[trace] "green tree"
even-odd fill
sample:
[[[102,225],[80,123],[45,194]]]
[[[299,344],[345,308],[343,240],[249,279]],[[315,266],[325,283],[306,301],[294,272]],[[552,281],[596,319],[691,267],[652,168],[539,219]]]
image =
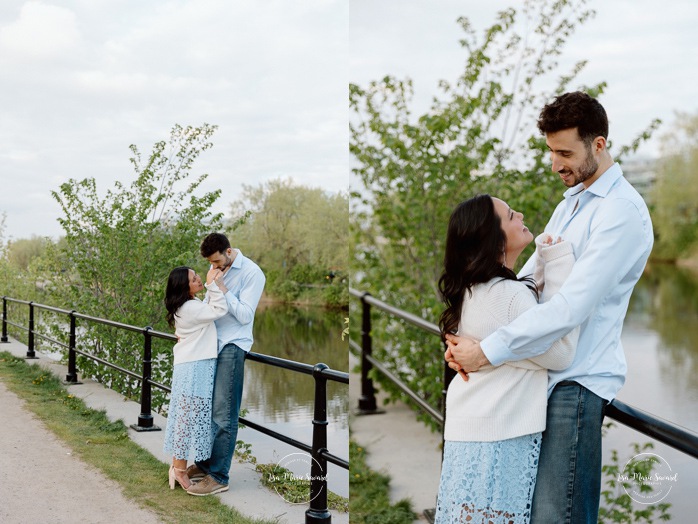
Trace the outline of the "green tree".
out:
[[[31,262],[35,258],[43,255],[46,251],[47,245],[52,241],[46,237],[39,237],[35,235],[28,239],[20,239],[8,242],[6,258],[10,264],[19,269],[28,269]]]
[[[212,146],[210,139],[217,127],[205,124],[200,127],[173,127],[168,141],[157,142],[145,163],[136,145],[130,146],[135,179],[128,187],[118,180],[101,198],[94,178],[68,181],[52,192],[64,215],[59,220],[65,232],[65,239],[60,247],[50,249],[43,263],[42,273],[52,275],[48,288],[58,306],[73,308],[79,312],[137,326],[150,326],[167,331],[163,299],[167,276],[173,267],[181,265],[198,266],[202,261],[198,249],[202,236],[220,228],[222,215],[213,213],[210,208],[220,195],[220,189],[197,197],[196,190],[207,174],[192,176],[193,164],[200,154]],[[113,363],[138,371],[142,353],[142,335],[80,321],[84,348]],[[138,382],[84,358],[79,365],[82,372],[93,376],[126,395],[133,395]],[[171,342],[154,345],[156,380],[167,380],[171,372]]]
[[[437,283],[441,270],[446,226],[452,209],[460,201],[483,191],[500,197],[525,214],[527,224],[532,231],[541,231],[564,190],[548,167],[545,143],[535,128],[535,116],[551,96],[566,91],[585,64],[582,60],[556,79],[557,59],[572,33],[593,15],[585,0],[548,2],[527,0],[520,11],[512,8],[500,12],[494,24],[479,39],[466,17],[457,20],[465,33],[461,42],[466,55],[464,71],[453,85],[443,80],[429,112],[415,117],[410,110],[412,91],[410,79],[400,80],[389,76],[366,87],[350,85],[351,133],[350,150],[356,162],[353,171],[361,183],[354,195],[356,212],[351,218],[354,286],[401,308],[435,321],[443,307],[438,296]],[[425,399],[437,405],[441,399],[443,363],[439,339],[382,316],[374,325],[375,354]],[[659,125],[657,120],[630,146],[619,149],[616,159],[634,149]],[[595,97],[603,93],[604,82],[594,86],[575,86]],[[538,87],[546,82],[556,85],[551,93]],[[383,385],[396,397],[400,393],[387,383]],[[521,34],[520,25],[530,29]]]
[[[5,232],[6,226],[6,221],[7,215],[5,211],[0,214],[0,258],[4,258],[5,254],[6,246]]]
[[[30,301],[41,301],[44,296],[42,292],[42,284],[46,282],[46,278],[38,273],[35,268],[37,256],[46,252],[46,246],[52,243],[48,238],[44,239],[36,237],[14,241],[5,239],[6,213],[2,212],[0,216],[0,295]],[[22,325],[27,325],[28,319],[28,310],[26,306],[8,302],[8,317],[12,322]],[[14,334],[21,339],[26,336],[26,332],[21,331]],[[10,330],[14,329],[10,325]]]
[[[657,169],[657,179],[652,194],[654,203],[653,220],[657,241],[654,252],[657,258],[673,259],[697,255],[698,241],[698,159],[698,114],[691,115],[684,113],[677,113],[675,127],[661,137],[661,156]]]
[[[347,304],[346,281],[342,284],[342,276],[346,274],[348,259],[348,196],[342,192],[330,193],[321,189],[295,184],[291,179],[276,179],[257,186],[243,186],[243,199],[231,205],[232,224],[244,222],[235,233],[235,242],[244,253],[248,253],[265,269],[268,278],[267,291],[273,295],[288,301],[296,300],[303,290],[311,286],[323,289],[322,300],[331,305]],[[328,280],[330,272],[340,278]]]

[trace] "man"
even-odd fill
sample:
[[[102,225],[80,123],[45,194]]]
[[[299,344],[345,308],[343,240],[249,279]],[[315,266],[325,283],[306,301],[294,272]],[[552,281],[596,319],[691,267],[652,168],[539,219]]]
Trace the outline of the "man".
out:
[[[253,341],[253,323],[256,308],[261,297],[265,282],[265,276],[259,267],[238,250],[233,250],[227,237],[219,233],[210,233],[202,242],[200,249],[201,255],[211,263],[211,267],[224,271],[223,280],[228,291],[225,295],[228,308],[227,314],[215,322],[218,336],[218,356],[213,395],[212,420],[215,433],[211,457],[203,462],[198,462],[188,468],[187,473],[192,480],[202,479],[187,490],[189,494],[202,496],[228,491],[229,471],[237,440],[239,410],[243,391],[245,354],[251,349]]]
[[[627,367],[620,340],[622,325],[633,288],[643,271],[653,244],[653,229],[647,208],[641,197],[624,178],[620,167],[607,151],[608,122],[605,110],[598,101],[580,91],[561,95],[543,108],[538,123],[550,151],[553,169],[568,188],[545,229],[554,239],[560,237],[572,243],[577,261],[565,284],[551,300],[530,310],[480,342],[448,335],[446,358],[453,369],[472,372],[487,364],[499,365],[506,361],[525,359],[542,354],[555,341],[577,326],[581,327],[578,345],[573,363],[564,371],[549,371],[547,420],[542,445],[532,511],[533,524],[596,523],[600,496],[601,462],[601,429],[604,409],[624,383]],[[533,256],[520,271],[522,275],[533,273]]]

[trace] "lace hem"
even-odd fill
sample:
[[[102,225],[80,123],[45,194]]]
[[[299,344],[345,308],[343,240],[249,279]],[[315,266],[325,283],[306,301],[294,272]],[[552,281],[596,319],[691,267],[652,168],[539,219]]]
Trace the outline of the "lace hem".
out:
[[[470,442],[446,441],[438,499],[435,524],[463,523],[468,524],[529,524],[531,515],[531,504],[536,477],[540,450],[541,432],[502,441],[488,442]]]
[[[212,395],[216,364],[215,359],[204,360],[179,364],[175,366],[164,446],[164,451],[179,459],[189,459],[190,452],[194,452],[194,460],[202,461],[210,457],[213,442],[212,413]]]

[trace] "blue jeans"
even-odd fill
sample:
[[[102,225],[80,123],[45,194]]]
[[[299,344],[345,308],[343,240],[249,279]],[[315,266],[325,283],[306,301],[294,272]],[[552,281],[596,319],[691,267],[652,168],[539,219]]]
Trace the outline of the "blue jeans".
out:
[[[218,356],[213,394],[212,417],[214,436],[212,451],[210,458],[196,464],[203,471],[211,476],[218,483],[226,486],[229,482],[229,472],[236,445],[238,429],[238,420],[243,390],[245,351],[231,343],[223,347]]]
[[[576,382],[564,381],[556,385],[548,401],[546,429],[543,434],[537,479],[533,498],[531,524],[573,524],[581,523],[596,524],[598,519],[601,477],[601,431],[606,401]]]

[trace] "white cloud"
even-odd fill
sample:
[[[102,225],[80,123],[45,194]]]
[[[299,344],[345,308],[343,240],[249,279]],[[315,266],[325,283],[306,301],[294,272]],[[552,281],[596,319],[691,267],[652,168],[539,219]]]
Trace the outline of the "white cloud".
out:
[[[146,157],[155,141],[166,139],[173,124],[219,124],[212,149],[196,160],[195,171],[211,174],[201,191],[224,190],[217,208],[227,211],[228,204],[238,198],[242,183],[254,184],[279,176],[292,176],[299,182],[336,190],[346,187],[348,47],[347,29],[348,0],[289,2],[285,0],[213,0],[144,2],[140,0],[61,0],[65,12],[73,14],[74,45],[51,59],[34,57],[30,62],[26,53],[0,43],[0,111],[4,118],[0,131],[0,211],[8,212],[8,233],[17,238],[39,234],[60,235],[57,205],[38,200],[34,194],[47,194],[69,178],[95,177],[102,192],[119,179],[129,182],[133,177],[127,145],[135,143]],[[17,27],[25,17],[26,3],[21,0],[0,1],[0,32]]]
[[[0,50],[5,59],[22,60],[49,60],[61,57],[76,47],[80,41],[80,35],[75,14],[69,9],[39,1],[28,1],[22,5],[18,18],[13,22],[0,28]]]

